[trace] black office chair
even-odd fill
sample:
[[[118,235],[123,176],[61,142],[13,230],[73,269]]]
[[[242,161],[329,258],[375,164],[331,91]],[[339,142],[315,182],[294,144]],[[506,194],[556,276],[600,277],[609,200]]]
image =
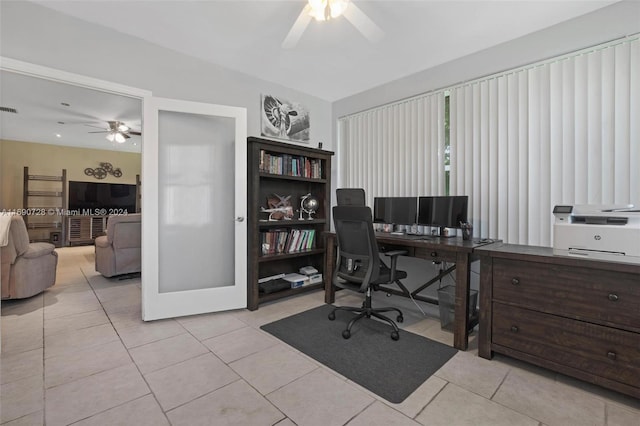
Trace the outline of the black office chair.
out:
[[[366,297],[361,307],[336,307],[328,316],[329,320],[334,320],[336,311],[340,310],[356,312],[357,316],[350,321],[342,336],[347,340],[351,335],[351,329],[355,322],[364,317],[374,317],[387,322],[394,328],[390,337],[394,340],[399,340],[399,331],[395,322],[380,313],[394,311],[398,313],[396,321],[403,322],[403,314],[398,308],[389,307],[372,309],[371,290],[377,290],[379,284],[390,284],[407,277],[407,272],[396,270],[397,256],[407,253],[403,251],[395,251],[383,253],[390,258],[391,264],[390,268],[381,261],[372,224],[372,215],[369,207],[351,206],[337,206],[332,209],[338,245],[338,251],[336,265],[332,280],[333,284],[341,288],[366,293]]]
[[[337,188],[336,191],[337,206],[366,206],[365,190],[361,188]]]

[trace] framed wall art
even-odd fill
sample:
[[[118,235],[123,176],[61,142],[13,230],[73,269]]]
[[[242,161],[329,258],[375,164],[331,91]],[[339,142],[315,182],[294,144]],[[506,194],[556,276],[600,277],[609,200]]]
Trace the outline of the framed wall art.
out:
[[[308,142],[310,125],[309,113],[307,108],[298,103],[287,100],[281,97],[277,97],[272,95],[261,95],[261,135],[267,137],[300,142]]]

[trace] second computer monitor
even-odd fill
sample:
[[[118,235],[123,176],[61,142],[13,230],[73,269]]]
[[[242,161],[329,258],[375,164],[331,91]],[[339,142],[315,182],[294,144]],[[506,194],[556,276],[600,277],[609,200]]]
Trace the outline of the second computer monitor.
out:
[[[467,223],[468,196],[428,196],[426,197],[419,197],[418,202],[418,224],[444,228],[460,228],[462,223]]]
[[[374,200],[374,222],[391,223],[401,225],[412,225],[416,223],[417,211],[417,197],[376,197]]]

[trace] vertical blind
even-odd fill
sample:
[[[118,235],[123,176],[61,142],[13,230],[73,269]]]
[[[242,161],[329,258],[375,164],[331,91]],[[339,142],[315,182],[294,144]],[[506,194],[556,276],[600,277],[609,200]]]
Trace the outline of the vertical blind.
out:
[[[368,205],[373,205],[373,196],[394,196],[443,195],[445,190],[444,171],[444,93],[440,92],[417,97],[339,119],[339,187],[356,187],[365,189]]]
[[[469,216],[473,223],[475,237],[498,238],[510,243],[550,246],[552,242],[553,207],[558,204],[640,204],[640,40],[635,36],[626,39],[484,78],[448,89],[450,96],[450,194],[469,196]],[[445,195],[444,143],[444,90],[358,113],[339,120],[339,186],[365,188],[370,206],[375,196]]]
[[[637,37],[494,76],[450,89],[451,194],[470,195],[469,214],[473,219],[474,236],[498,238],[511,243],[550,246],[552,241],[553,206],[559,204],[640,204],[640,42]]]

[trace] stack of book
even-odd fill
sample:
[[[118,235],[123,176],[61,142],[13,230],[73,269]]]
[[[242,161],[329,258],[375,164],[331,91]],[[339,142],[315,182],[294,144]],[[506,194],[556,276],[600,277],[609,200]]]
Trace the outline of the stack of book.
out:
[[[284,278],[286,274],[282,273],[276,275],[265,277],[258,280],[259,292],[267,294],[291,288],[290,282],[285,280]]]
[[[311,284],[308,276],[296,273],[291,273],[285,275],[282,279],[290,283],[290,288],[296,288],[305,286]]]
[[[275,229],[260,233],[260,237],[261,255],[267,255],[289,253],[293,253],[308,250],[315,248],[315,229],[294,229],[288,230]]]
[[[261,149],[260,153],[259,170],[264,173],[319,179],[322,179],[322,163],[320,159],[309,158],[304,156],[298,156],[286,154],[271,154]]]

